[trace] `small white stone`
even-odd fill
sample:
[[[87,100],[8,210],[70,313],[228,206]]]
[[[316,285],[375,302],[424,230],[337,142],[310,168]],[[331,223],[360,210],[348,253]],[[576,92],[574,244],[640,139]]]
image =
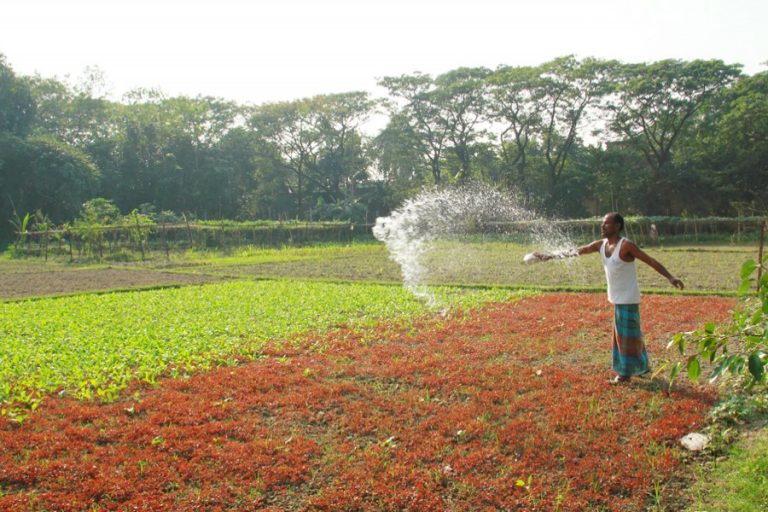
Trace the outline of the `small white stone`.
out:
[[[536,373],[537,376],[541,376],[543,372],[541,371],[543,370],[537,370]]]
[[[690,433],[682,437],[680,441],[683,447],[691,451],[700,451],[706,447],[710,440],[708,436],[704,434],[693,432],[695,433]]]

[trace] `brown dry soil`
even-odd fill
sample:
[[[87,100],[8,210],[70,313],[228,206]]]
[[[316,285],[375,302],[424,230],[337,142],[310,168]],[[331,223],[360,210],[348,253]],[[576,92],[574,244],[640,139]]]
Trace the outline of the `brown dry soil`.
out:
[[[0,273],[0,300],[10,300],[44,296],[73,294],[72,293],[168,286],[175,286],[199,284],[221,281],[225,279],[220,277],[140,270],[133,270],[107,268],[103,269],[61,270],[30,272],[18,272]]]

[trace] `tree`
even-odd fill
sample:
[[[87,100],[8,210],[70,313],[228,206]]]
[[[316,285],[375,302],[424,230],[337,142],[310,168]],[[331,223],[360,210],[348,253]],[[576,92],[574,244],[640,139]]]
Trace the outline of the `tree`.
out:
[[[322,150],[315,169],[315,179],[327,201],[334,203],[340,201],[347,195],[354,196],[356,184],[367,179],[367,162],[363,150],[362,137],[359,131],[359,126],[368,116],[374,104],[364,92],[347,93],[316,97],[319,114],[319,124],[322,140]]]
[[[213,169],[212,176],[219,180],[219,191],[214,198],[219,202],[216,206],[217,216],[221,218],[236,218],[249,217],[248,208],[249,195],[256,185],[256,177],[258,141],[255,133],[243,127],[230,129],[213,148],[212,163]]]
[[[30,81],[31,89],[38,107],[38,112],[34,124],[35,132],[52,136],[70,145],[87,150],[100,142],[113,136],[116,129],[115,117],[112,112],[113,104],[104,98],[91,95],[100,86],[90,83],[85,83],[75,88],[54,79],[44,79],[36,77]]]
[[[546,63],[539,67],[539,79],[534,84],[533,98],[538,104],[535,110],[541,113],[541,122],[536,128],[536,134],[540,141],[545,160],[548,185],[548,196],[545,203],[549,209],[554,209],[557,202],[557,193],[569,155],[579,139],[579,130],[589,110],[611,90],[613,71],[617,63],[613,61],[603,61],[589,58],[581,61],[572,56],[565,56]]]
[[[74,217],[83,202],[90,198],[97,190],[100,172],[86,153],[50,137],[39,136],[28,139],[31,150],[31,172],[24,188],[28,205],[25,210],[40,209],[56,222],[63,222]]]
[[[402,113],[395,113],[385,127],[372,141],[369,147],[375,162],[377,175],[383,182],[391,186],[408,190],[416,190],[425,184],[429,174],[421,163],[420,146],[418,136]]]
[[[591,172],[591,204],[590,213],[594,216],[601,216],[607,211],[621,211],[627,213],[641,214],[644,210],[643,197],[643,188],[645,184],[642,174],[643,164],[642,157],[632,150],[628,150],[622,142],[610,142],[603,146],[591,146],[586,149],[588,156],[588,167]]]
[[[85,153],[48,136],[37,136],[26,139],[0,135],[0,154],[4,155],[0,167],[0,181],[6,203],[4,214],[10,214],[9,207],[14,209],[20,214],[37,210],[44,212],[55,222],[63,222],[71,218],[78,212],[80,205],[94,193],[98,185],[99,171]]]
[[[21,226],[11,226],[11,218],[20,219],[31,210],[24,200],[23,190],[29,162],[31,158],[31,149],[24,139],[18,137],[7,131],[0,131],[0,241],[9,241],[13,236],[13,231]]]
[[[180,178],[181,170],[173,155],[167,151],[172,133],[164,118],[160,100],[142,98],[142,100],[124,105],[119,113],[120,120],[115,142],[114,162],[105,169],[102,195],[111,199],[124,211],[128,211],[140,204],[151,203],[160,209],[175,209],[177,194],[188,192]]]
[[[226,194],[227,177],[220,172],[225,168],[216,166],[216,147],[234,125],[239,115],[239,110],[234,103],[211,97],[188,98],[183,96],[165,100],[160,103],[160,112],[166,139],[161,141],[163,154],[162,179],[158,184],[163,195],[155,200],[158,206],[178,211],[193,211],[202,216],[217,216],[221,214],[222,199]]]
[[[289,182],[289,177],[280,161],[279,154],[270,155],[274,148],[262,148],[256,156],[254,176],[255,186],[249,190],[246,197],[245,212],[251,218],[262,218],[283,220],[297,218],[298,214],[292,187]]]
[[[753,76],[740,78],[727,93],[728,101],[725,113],[718,123],[716,135],[708,146],[709,161],[714,163],[717,170],[720,191],[726,192],[731,201],[738,200],[749,203],[758,209],[764,211],[768,210],[765,192],[768,188],[768,72],[763,72]]]
[[[471,176],[471,164],[474,147],[481,135],[478,126],[483,119],[485,104],[486,79],[491,72],[485,68],[460,68],[439,76],[434,80],[437,87],[434,96],[436,100],[438,122],[445,126],[447,138],[451,143],[450,147],[459,163],[459,167],[452,177],[456,182],[463,183]]]
[[[24,137],[29,133],[36,111],[36,105],[33,98],[26,80],[17,78],[11,67],[7,63],[4,55],[0,53],[0,132],[7,132],[18,137]]]
[[[385,77],[379,81],[379,85],[388,89],[389,93],[404,104],[399,106],[394,103],[390,103],[390,110],[393,118],[398,115],[407,120],[412,132],[416,135],[417,141],[416,148],[423,162],[430,171],[434,184],[441,184],[444,180],[441,163],[444,151],[447,145],[449,128],[441,116],[440,96],[436,92],[431,75],[417,73],[413,75],[402,75],[398,77]]]
[[[54,136],[39,133],[32,135],[35,125],[37,109],[35,94],[35,81],[17,78],[5,61],[4,57],[0,56],[0,189],[3,193],[0,199],[0,234],[8,234],[8,220],[11,215],[39,210],[55,221],[61,222],[70,218],[77,212],[79,205],[93,193],[98,184],[99,171],[86,153],[63,142]]]
[[[506,66],[498,69],[488,77],[489,93],[488,111],[490,119],[501,126],[498,134],[499,148],[505,169],[502,180],[507,188],[515,187],[520,190],[526,201],[530,201],[532,191],[528,169],[528,153],[537,128],[542,123],[541,100],[538,96],[542,91],[537,85],[540,79],[538,69],[534,67],[512,67]]]
[[[30,92],[33,96],[36,106],[35,114],[31,128],[37,133],[45,134],[62,138],[63,141],[67,139],[61,135],[67,132],[67,106],[72,100],[72,91],[63,83],[55,79],[36,76],[29,79]]]
[[[30,88],[38,106],[32,133],[53,138],[86,153],[90,159],[102,172],[102,176],[109,176],[116,165],[115,161],[121,124],[122,105],[111,102],[102,97],[93,96],[100,87],[101,78],[99,74],[91,75],[85,82],[74,88],[57,80],[35,77],[30,80]],[[96,192],[104,194],[104,189]],[[100,185],[106,183],[100,179]]]
[[[281,168],[290,173],[292,179],[285,181],[291,195],[295,198],[296,212],[299,217],[305,218],[309,215],[306,206],[306,198],[308,183],[312,178],[312,172],[317,162],[322,144],[321,121],[320,114],[310,98],[302,100],[264,105],[256,108],[249,119],[249,127],[254,130],[269,150],[264,153],[265,157],[273,159],[270,166],[273,170]]]
[[[650,192],[648,199],[649,204],[660,204],[668,213],[671,206],[668,192],[672,182],[668,172],[674,148],[685,129],[708,99],[739,76],[739,66],[725,64],[720,60],[694,61],[665,60],[649,64],[631,64],[618,66],[616,93],[606,107],[612,114],[611,127],[614,132],[625,139],[628,144],[642,153],[651,172],[648,185]]]
[[[262,142],[263,156],[268,159],[273,159],[271,163],[262,162],[261,178],[274,185],[280,183],[288,187],[289,195],[295,199],[295,212],[301,218],[312,218],[314,204],[333,204],[347,200],[349,196],[354,196],[356,184],[367,179],[367,161],[359,128],[374,106],[367,93],[353,92],[333,95],[321,95],[296,101],[265,105],[254,109],[249,121],[249,126]],[[277,173],[281,169],[289,175],[281,181]],[[322,211],[331,211],[323,205]]]

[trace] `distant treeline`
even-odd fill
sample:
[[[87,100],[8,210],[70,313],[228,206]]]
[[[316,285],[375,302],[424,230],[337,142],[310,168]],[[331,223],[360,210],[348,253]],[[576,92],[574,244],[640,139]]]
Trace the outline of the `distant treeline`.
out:
[[[74,86],[51,78],[17,75],[0,54],[0,239],[11,240],[27,213],[37,212],[44,226],[72,222],[83,213],[85,203],[96,198],[108,199],[123,214],[174,215],[192,219],[259,219],[315,221],[334,220],[368,225],[425,186],[481,181],[515,191],[528,207],[565,218],[590,217],[612,209],[635,215],[741,216],[765,210],[765,192],[768,188],[768,72],[745,76],[738,65],[714,60],[670,60],[637,64],[567,56],[533,67],[460,68],[435,77],[420,73],[380,79],[388,95],[377,99],[364,92],[349,92],[254,106],[208,97],[167,97],[154,90],[135,90],[116,103],[100,93],[101,80],[98,71]],[[378,133],[366,133],[362,127],[373,115],[385,115],[387,120]]]

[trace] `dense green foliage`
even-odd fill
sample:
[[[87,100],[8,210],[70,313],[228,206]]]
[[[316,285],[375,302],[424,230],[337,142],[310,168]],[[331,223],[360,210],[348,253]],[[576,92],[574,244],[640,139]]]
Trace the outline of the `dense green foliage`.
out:
[[[161,374],[178,374],[243,357],[256,357],[266,340],[289,340],[291,335],[314,329],[321,330],[352,323],[359,324],[383,319],[396,320],[427,311],[425,306],[400,287],[368,284],[348,285],[294,281],[240,281],[206,286],[99,295],[81,295],[63,298],[0,304],[0,403],[5,413],[12,412],[11,404],[34,405],[40,393],[61,391],[84,397],[113,398],[130,380],[139,379],[151,382]],[[440,297],[457,305],[470,306],[484,300],[509,298],[515,292],[500,290],[463,291],[447,289],[437,290]]]
[[[50,78],[18,76],[0,55],[0,238],[11,239],[11,219],[40,209],[55,225],[73,220],[85,201],[98,197],[109,199],[125,214],[173,212],[200,219],[287,219],[371,222],[426,185],[480,180],[519,191],[529,206],[568,217],[596,215],[608,209],[644,215],[731,215],[764,206],[767,136],[768,72],[745,77],[735,65],[715,61],[664,61],[642,64],[563,57],[534,67],[460,68],[435,77],[418,73],[380,79],[389,96],[377,100],[362,92],[339,93],[251,107],[212,97],[166,97],[157,91],[136,90],[117,103],[102,96],[97,72],[83,84],[71,85]],[[377,133],[367,133],[365,123],[384,106],[389,122]]]

